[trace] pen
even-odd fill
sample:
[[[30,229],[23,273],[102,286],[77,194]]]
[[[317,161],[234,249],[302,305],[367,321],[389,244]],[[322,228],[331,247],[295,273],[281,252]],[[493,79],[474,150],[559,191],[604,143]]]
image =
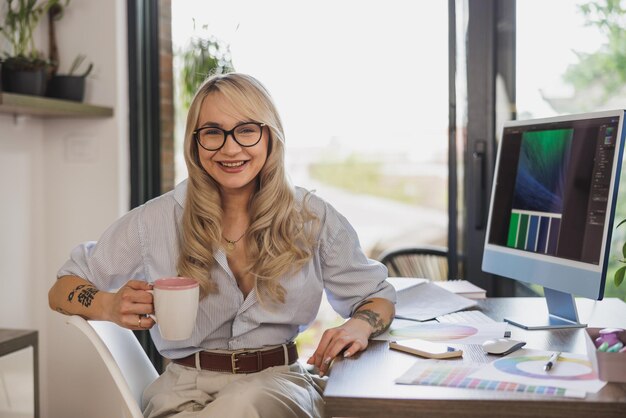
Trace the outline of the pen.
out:
[[[551,370],[554,365],[557,361],[561,353],[560,352],[556,352],[552,354],[547,362],[544,366],[544,371],[548,371]]]

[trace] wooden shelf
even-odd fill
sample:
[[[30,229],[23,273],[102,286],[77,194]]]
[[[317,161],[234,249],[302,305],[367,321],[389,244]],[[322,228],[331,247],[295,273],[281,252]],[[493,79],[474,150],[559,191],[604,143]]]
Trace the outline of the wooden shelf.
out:
[[[0,113],[5,113],[17,115],[30,115],[45,118],[104,118],[113,116],[113,108],[87,104],[79,102],[55,99],[45,97],[24,95],[2,92],[0,92]]]

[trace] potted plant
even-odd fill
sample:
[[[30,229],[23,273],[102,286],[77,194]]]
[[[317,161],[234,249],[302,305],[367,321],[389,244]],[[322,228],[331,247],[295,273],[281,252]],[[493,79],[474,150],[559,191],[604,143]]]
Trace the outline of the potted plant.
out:
[[[67,100],[77,101],[81,102],[84,98],[85,86],[85,78],[89,75],[93,68],[93,63],[90,63],[87,67],[81,74],[76,74],[87,56],[79,54],[75,59],[67,75],[53,75],[49,81],[46,96]]]
[[[43,95],[45,92],[47,75],[46,71],[49,63],[36,48],[33,36],[35,30],[42,16],[47,13],[50,8],[56,5],[61,4],[62,0],[47,0],[40,2],[36,0],[6,0],[4,21],[0,29],[0,33],[9,41],[10,51],[5,51],[2,61],[2,83],[4,91],[33,95]]]

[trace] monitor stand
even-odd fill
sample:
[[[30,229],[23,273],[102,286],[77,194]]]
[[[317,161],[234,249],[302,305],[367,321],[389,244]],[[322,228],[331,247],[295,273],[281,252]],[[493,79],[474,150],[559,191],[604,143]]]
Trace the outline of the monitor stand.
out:
[[[576,305],[572,294],[559,291],[544,287],[544,292],[548,310],[548,316],[541,310],[538,312],[525,312],[523,317],[504,318],[504,321],[524,329],[533,330],[539,330],[565,328],[582,328],[588,325],[579,323]]]

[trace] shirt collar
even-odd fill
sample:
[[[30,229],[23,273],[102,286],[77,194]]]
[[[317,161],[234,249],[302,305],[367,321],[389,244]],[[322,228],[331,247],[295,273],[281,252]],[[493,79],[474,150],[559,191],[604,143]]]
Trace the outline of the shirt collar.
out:
[[[185,179],[177,185],[176,186],[174,192],[174,197],[176,202],[182,207],[184,207],[185,199],[186,201],[187,183],[188,179]]]

